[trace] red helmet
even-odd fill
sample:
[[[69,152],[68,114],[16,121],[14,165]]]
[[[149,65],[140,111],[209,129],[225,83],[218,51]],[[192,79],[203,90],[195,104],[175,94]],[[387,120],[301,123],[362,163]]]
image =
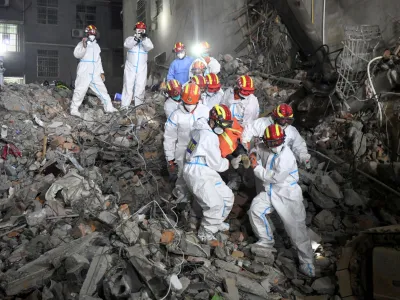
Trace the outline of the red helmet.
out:
[[[147,28],[144,22],[138,22],[135,24],[135,28],[133,29],[144,29],[146,30]]]
[[[294,119],[293,110],[291,106],[285,103],[277,106],[272,112],[272,117],[276,123],[282,126],[289,125],[293,124]]]
[[[206,52],[206,53],[210,51],[210,46],[208,42],[204,41],[200,43],[200,47],[201,47],[203,53]]]
[[[201,61],[195,61],[193,65],[191,70],[194,75],[199,75],[203,74],[205,69],[206,69],[206,65]]]
[[[97,30],[96,26],[92,25],[88,25],[85,29],[85,32],[87,36],[89,35],[93,35],[96,36],[97,32]]]
[[[206,81],[205,77],[204,77],[201,75],[196,75],[191,78],[191,82],[197,84],[200,88],[203,92],[206,87]]]
[[[218,75],[211,73],[205,76],[208,92],[213,93],[217,92],[220,90],[221,86],[218,76]]]
[[[185,51],[185,45],[183,43],[179,42],[175,44],[174,47],[173,52],[178,53],[184,51]]]
[[[200,93],[201,95],[200,89],[198,85],[193,83],[187,83],[183,88],[182,95],[181,93],[181,98],[184,103],[189,105],[193,105],[198,104],[200,97]]]
[[[237,80],[237,85],[239,88],[239,93],[244,96],[248,96],[254,93],[255,90],[253,80],[250,76],[246,75],[242,75],[244,76],[240,76]]]
[[[217,104],[210,110],[209,115],[209,119],[214,121],[216,125],[215,127],[225,128],[229,128],[232,127],[233,122],[232,115],[230,110],[226,105],[222,104]]]
[[[176,97],[180,95],[182,91],[182,87],[180,83],[175,79],[171,79],[173,80],[169,80],[166,87],[167,87],[167,92],[170,97]]]
[[[270,124],[265,130],[263,138],[264,144],[265,142],[268,147],[276,147],[280,146],[284,143],[285,139],[285,132],[282,127],[277,124]]]

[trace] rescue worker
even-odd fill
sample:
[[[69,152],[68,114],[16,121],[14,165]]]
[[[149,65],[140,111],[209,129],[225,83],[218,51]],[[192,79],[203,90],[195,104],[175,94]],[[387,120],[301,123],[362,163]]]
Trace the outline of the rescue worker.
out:
[[[245,127],[242,138],[242,142],[246,145],[248,145],[253,137],[259,138],[263,136],[265,128],[272,124],[278,124],[284,129],[286,137],[285,140],[285,145],[291,149],[297,160],[300,164],[304,165],[307,169],[311,169],[310,159],[310,155],[308,152],[306,143],[295,127],[291,125],[293,123],[294,119],[293,111],[291,106],[287,104],[279,104],[272,112],[270,116],[257,119],[251,124]]]
[[[178,172],[178,176],[173,193],[179,202],[186,200],[187,188],[185,182],[182,177],[183,165],[186,148],[190,139],[190,132],[193,128],[193,125],[196,120],[200,118],[208,118],[209,113],[209,109],[199,102],[200,96],[200,89],[196,84],[190,83],[182,87],[181,102],[178,106],[178,108],[170,114],[165,124],[164,139],[163,145],[170,174],[175,174],[177,166],[179,168]]]
[[[206,88],[206,81],[204,76],[200,75],[196,75],[192,77],[190,82],[197,84],[200,88],[202,95],[205,92]]]
[[[123,90],[121,100],[121,110],[127,110],[134,96],[134,106],[141,105],[144,101],[146,81],[147,79],[147,66],[148,52],[153,49],[153,45],[151,41],[147,36],[146,31],[146,25],[142,21],[135,24],[135,34],[126,38],[123,46],[128,49],[126,62],[125,62]]]
[[[257,97],[254,96],[254,92],[255,90],[253,80],[249,75],[243,75],[238,78],[236,82],[236,87],[228,89],[225,91],[223,99],[220,103],[227,105],[230,109],[232,113],[233,117],[237,119],[241,126],[245,128],[247,125],[252,123],[258,118],[259,112],[259,103]]]
[[[203,62],[205,64],[206,68],[204,75],[211,74],[209,73],[219,74],[221,67],[219,62],[214,58],[210,56],[210,50],[211,48],[208,42],[204,41],[200,43],[198,47],[200,48],[199,51],[200,57],[193,61],[192,66],[195,62],[199,61]],[[193,76],[193,74],[189,74],[189,77]],[[190,67],[191,71],[192,67]]]
[[[4,74],[6,70],[3,65],[3,56],[0,56],[0,88],[3,87],[4,83]]]
[[[179,104],[181,101],[181,97],[182,87],[178,80],[174,79],[170,80],[169,80],[166,86],[166,90],[168,97],[164,104],[164,111],[167,118],[169,117],[171,113],[177,109]]]
[[[167,77],[167,81],[174,79],[178,80],[182,86],[189,81],[189,73],[191,65],[194,60],[194,58],[186,56],[186,52],[185,45],[179,42],[174,45],[173,51],[177,57],[170,65]]]
[[[219,148],[218,134],[222,126],[228,126],[230,122],[224,118],[224,113],[227,118],[226,111],[220,111],[220,108],[210,110],[210,118],[208,122],[206,118],[200,118],[195,122],[193,131],[191,132],[190,139],[186,152],[186,160],[183,172],[183,176],[190,190],[195,196],[195,200],[202,210],[202,218],[201,225],[198,231],[198,237],[203,242],[207,242],[216,239],[214,234],[219,231],[229,230],[229,225],[223,222],[229,214],[232,208],[234,200],[234,196],[231,189],[224,183],[219,173],[226,171],[229,167],[229,159],[221,157],[221,152]]]
[[[101,101],[104,107],[105,112],[112,112],[117,111],[113,106],[109,95],[106,86],[104,85],[105,77],[100,54],[101,50],[96,40],[97,29],[94,25],[90,25],[85,28],[86,37],[83,38],[74,49],[74,56],[78,59],[80,59],[77,69],[77,76],[75,82],[75,88],[72,99],[70,110],[71,115],[81,117],[81,115],[78,110],[82,103],[88,89],[89,87]]]
[[[243,129],[240,125],[235,118],[233,118],[230,109],[225,105],[221,104],[219,105],[215,105],[210,111],[210,115],[212,119],[213,119],[217,126],[214,128],[214,132],[218,134],[219,144],[220,151],[223,158],[229,158],[231,164],[234,169],[237,169],[241,160],[241,155],[248,153],[243,147],[241,141],[241,137]]]
[[[189,79],[191,80],[193,76],[197,75],[201,76],[205,76],[204,73],[205,75],[206,66],[204,62],[200,61],[194,61],[191,66],[190,69],[189,75]]]
[[[313,253],[305,222],[306,214],[303,202],[302,190],[298,184],[299,176],[296,160],[291,150],[284,144],[285,138],[285,133],[282,127],[277,124],[273,124],[266,127],[263,137],[264,144],[258,148],[257,153],[251,153],[250,158],[251,164],[254,170],[254,175],[263,181],[264,190],[257,195],[252,201],[249,212],[248,212],[253,231],[260,240],[255,244],[265,247],[272,248],[274,244],[274,236],[266,215],[276,210],[281,219],[293,245],[297,248],[300,264],[299,268],[302,273],[311,277],[315,277],[315,270],[313,262]]]
[[[223,98],[224,94],[222,90],[221,89],[221,85],[219,80],[218,75],[211,73],[212,74],[208,74],[205,76],[206,86],[206,90],[202,98],[202,103],[207,106],[210,110],[216,105],[220,103]]]

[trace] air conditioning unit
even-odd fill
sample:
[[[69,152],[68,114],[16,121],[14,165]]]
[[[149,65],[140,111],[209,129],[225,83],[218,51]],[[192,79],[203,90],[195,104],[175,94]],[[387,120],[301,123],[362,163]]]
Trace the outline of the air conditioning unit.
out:
[[[85,37],[85,30],[83,29],[72,29],[72,30],[71,34],[73,38],[81,38]],[[100,39],[100,33],[101,32],[97,31],[96,39]]]
[[[11,1],[8,0],[0,0],[0,7],[8,7],[9,6],[9,2]]]
[[[85,35],[84,29],[72,29],[72,32],[71,33],[73,38],[83,38]]]

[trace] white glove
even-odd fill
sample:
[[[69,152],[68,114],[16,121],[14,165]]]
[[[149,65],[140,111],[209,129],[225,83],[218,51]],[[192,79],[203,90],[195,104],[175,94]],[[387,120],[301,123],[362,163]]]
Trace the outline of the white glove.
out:
[[[239,165],[241,161],[241,155],[239,155],[239,156],[231,160],[231,164],[234,169],[238,169],[239,167]]]

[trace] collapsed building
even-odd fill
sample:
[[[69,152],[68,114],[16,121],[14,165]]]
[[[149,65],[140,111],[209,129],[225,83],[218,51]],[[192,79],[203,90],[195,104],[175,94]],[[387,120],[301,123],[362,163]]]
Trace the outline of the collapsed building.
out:
[[[267,115],[278,103],[290,103],[295,110],[296,124],[306,141],[312,156],[312,171],[300,170],[300,181],[307,213],[306,221],[315,256],[317,278],[311,279],[296,271],[296,253],[278,217],[272,214],[277,251],[251,247],[255,239],[246,213],[255,194],[245,177],[229,183],[235,192],[235,203],[228,220],[231,230],[218,234],[215,243],[201,245],[194,232],[187,229],[188,207],[174,204],[162,146],[164,96],[158,91],[146,91],[146,104],[120,114],[104,115],[99,99],[89,94],[85,98],[83,120],[68,115],[72,91],[61,87],[9,84],[0,91],[2,160],[0,212],[0,299],[214,299],[399,299],[399,198],[399,142],[398,101],[400,49],[398,44],[385,46],[374,60],[380,38],[379,28],[372,26],[347,27],[343,48],[333,53],[305,28],[310,24],[304,18],[304,7],[287,11],[282,1],[250,1],[233,18],[246,17],[246,39],[230,54],[220,55],[222,81],[227,87],[233,84],[238,75],[249,74],[254,78],[262,115]],[[233,53],[247,47],[251,47],[250,56],[235,58]]]

